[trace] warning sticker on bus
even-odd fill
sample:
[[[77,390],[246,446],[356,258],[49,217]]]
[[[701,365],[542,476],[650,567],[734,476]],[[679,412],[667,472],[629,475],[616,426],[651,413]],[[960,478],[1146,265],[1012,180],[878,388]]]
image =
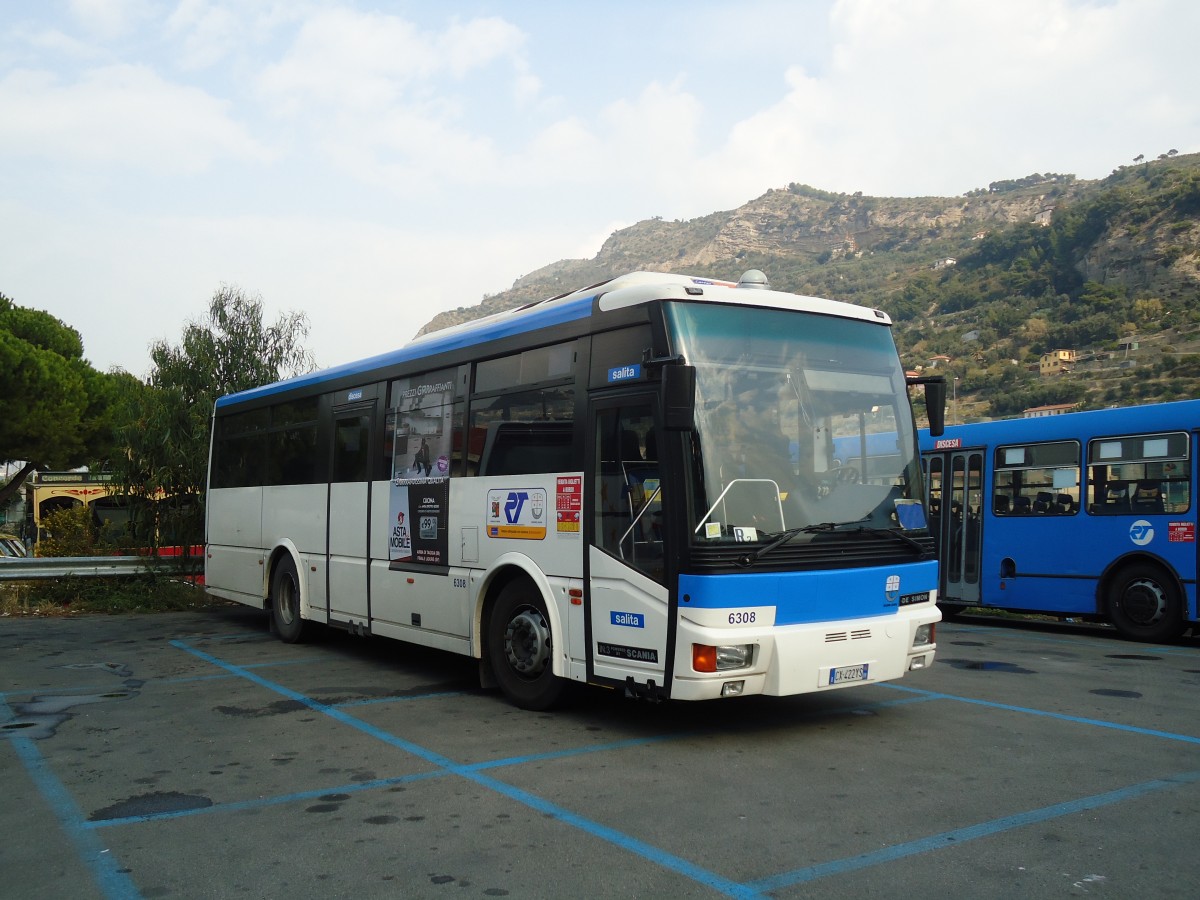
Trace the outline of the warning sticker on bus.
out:
[[[1178,521],[1168,523],[1168,541],[1173,542],[1194,543],[1196,539],[1195,530],[1195,522]]]
[[[556,528],[559,533],[576,534],[580,533],[582,503],[582,476],[561,476],[557,478],[556,495]]]

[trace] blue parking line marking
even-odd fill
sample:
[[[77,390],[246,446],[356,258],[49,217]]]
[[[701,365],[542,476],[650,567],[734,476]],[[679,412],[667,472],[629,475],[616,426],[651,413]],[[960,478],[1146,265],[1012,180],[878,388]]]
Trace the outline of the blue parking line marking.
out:
[[[470,774],[471,780],[534,809],[659,865],[731,897],[740,898],[757,898],[763,896],[759,890],[730,880],[632,836],[583,817],[519,788],[486,776]]]
[[[1075,724],[1079,724],[1193,744],[1200,744],[1200,737],[1150,729],[1103,720],[1081,717],[990,701],[908,687],[903,685],[891,683],[882,683],[879,687],[916,694],[932,699],[944,699],[989,708],[1054,719]]]
[[[213,655],[192,647],[180,640],[171,640],[171,645],[278,694],[295,701],[313,710],[364,732],[386,744],[396,747],[435,765],[450,769],[455,765],[451,760],[425,748],[397,737],[327,704],[322,703],[307,696],[261,677],[245,667],[226,662]]]
[[[749,886],[762,893],[813,881],[824,877],[848,873],[910,856],[955,846],[974,840],[1068,815],[1096,809],[1181,785],[1200,782],[1200,772],[1192,772],[1159,779],[1100,794],[1008,816],[975,825],[953,830],[869,853],[801,868],[794,871],[749,882]]]
[[[0,692],[0,701],[16,698],[26,699],[33,696],[52,694],[56,695],[110,691],[114,689],[114,681],[109,682],[67,686],[44,686],[23,688]],[[239,677],[229,673],[163,678],[137,679],[142,684],[181,684],[234,678]],[[272,668],[311,663],[324,659],[324,657],[312,656],[297,659],[248,664],[243,667],[247,669]],[[115,684],[123,684],[125,679],[121,679]]]
[[[113,853],[86,826],[86,820],[71,794],[53,773],[31,739],[14,734],[7,739],[73,845],[79,858],[87,868],[104,896],[113,900],[140,900],[141,895]],[[5,720],[12,719],[12,712],[7,703],[0,701],[0,712]]]
[[[227,662],[178,640],[172,640],[171,645],[281,695],[444,769],[449,773],[458,775],[574,827],[731,897],[740,898],[758,898],[759,893],[631,836],[583,817],[548,801],[453,761],[433,751],[402,739],[329,705],[321,703],[300,693],[269,681],[243,668]]]

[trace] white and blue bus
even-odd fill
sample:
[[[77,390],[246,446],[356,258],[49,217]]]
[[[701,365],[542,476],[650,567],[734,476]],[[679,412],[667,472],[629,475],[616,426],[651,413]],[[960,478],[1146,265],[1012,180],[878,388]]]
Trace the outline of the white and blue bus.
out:
[[[1197,439],[1200,434],[1200,401],[1185,401],[947,427],[941,436],[920,433],[930,525],[938,539],[941,568],[940,598],[947,613],[978,606],[1107,622],[1129,639],[1148,641],[1170,640],[1200,621],[1197,605]]]
[[[587,682],[654,699],[796,694],[893,679],[931,664],[935,654],[937,563],[923,508],[919,457],[906,380],[884,312],[772,291],[758,272],[738,284],[666,274],[637,273],[417,339],[394,352],[220,398],[216,403],[207,498],[206,585],[217,596],[268,609],[281,638],[298,642],[312,622],[442,649],[479,658],[481,679],[524,708],[547,709],[571,682]],[[889,466],[868,473],[835,463],[835,440],[883,432],[894,435]],[[944,403],[944,382],[925,389],[935,418]]]

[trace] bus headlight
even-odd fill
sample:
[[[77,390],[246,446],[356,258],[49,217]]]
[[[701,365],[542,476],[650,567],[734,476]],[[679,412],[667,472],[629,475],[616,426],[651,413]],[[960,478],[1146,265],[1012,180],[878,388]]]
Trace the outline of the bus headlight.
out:
[[[753,644],[716,646],[693,644],[693,669],[698,672],[714,672],[747,667],[751,665],[753,658]]]
[[[913,641],[913,648],[934,644],[936,628],[934,623],[918,625],[915,631]]]

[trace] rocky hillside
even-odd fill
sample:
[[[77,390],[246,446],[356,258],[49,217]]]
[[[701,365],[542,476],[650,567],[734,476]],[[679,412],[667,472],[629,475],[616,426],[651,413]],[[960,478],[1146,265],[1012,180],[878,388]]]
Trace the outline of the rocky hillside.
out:
[[[763,269],[774,287],[887,309],[897,322],[897,339],[908,366],[920,367],[939,355],[957,378],[963,412],[974,417],[1019,414],[1021,405],[1074,401],[1086,406],[1200,395],[1200,358],[1190,359],[1200,320],[1200,154],[1178,156],[1172,151],[1153,161],[1119,168],[1104,180],[1080,181],[1070,175],[1040,174],[990,185],[961,197],[886,198],[832,193],[799,184],[772,190],[738,208],[686,221],[646,220],[612,234],[592,260],[560,260],[519,279],[509,290],[485,298],[481,304],[438,315],[424,330],[435,330],[637,270],[669,271],[734,280],[747,268]],[[1106,360],[1124,346],[1122,366],[1095,366],[1049,380],[1037,374],[1037,359],[1050,349],[1071,348],[1093,363]],[[1131,365],[1128,338],[1139,338]]]

